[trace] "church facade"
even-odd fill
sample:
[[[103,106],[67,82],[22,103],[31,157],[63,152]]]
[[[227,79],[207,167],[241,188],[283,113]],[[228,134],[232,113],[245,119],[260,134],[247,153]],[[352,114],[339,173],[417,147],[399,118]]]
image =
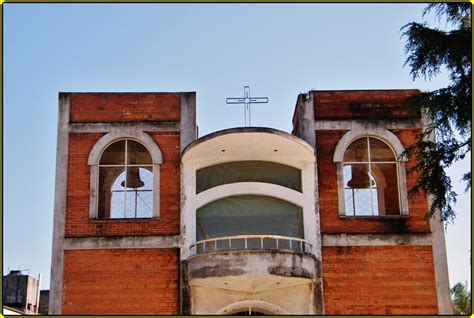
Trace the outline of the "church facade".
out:
[[[198,138],[196,122],[196,93],[60,93],[50,304],[50,314],[79,315],[124,314],[220,314],[225,315],[278,314],[450,314],[451,305],[443,224],[425,216],[430,199],[423,195],[410,196],[407,191],[416,183],[416,174],[408,173],[416,158],[401,156],[406,147],[414,143],[426,123],[422,115],[408,112],[402,104],[418,90],[361,90],[357,91],[312,91],[298,96],[294,112],[292,133],[262,127],[245,127],[223,130]]]

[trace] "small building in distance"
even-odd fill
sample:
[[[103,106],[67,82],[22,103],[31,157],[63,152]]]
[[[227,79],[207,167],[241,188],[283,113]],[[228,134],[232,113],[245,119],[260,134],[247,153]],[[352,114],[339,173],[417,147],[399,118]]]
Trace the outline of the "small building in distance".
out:
[[[29,275],[24,275],[21,270],[11,270],[9,274],[3,277],[2,288],[2,300],[3,306],[6,306],[15,311],[21,312],[25,314],[37,314],[38,312],[40,296],[40,278],[35,278]]]
[[[39,303],[38,314],[43,315],[48,315],[49,311],[49,298],[50,290],[41,290],[40,293],[40,299]]]

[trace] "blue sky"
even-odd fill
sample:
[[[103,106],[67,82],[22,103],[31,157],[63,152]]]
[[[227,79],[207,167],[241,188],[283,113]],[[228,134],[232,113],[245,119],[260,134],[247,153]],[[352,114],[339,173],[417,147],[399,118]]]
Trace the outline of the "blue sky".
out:
[[[252,95],[268,96],[270,102],[252,106],[252,124],[291,131],[291,120],[297,94],[313,89],[376,89],[413,88],[431,90],[447,85],[447,76],[443,74],[429,82],[411,80],[408,67],[404,67],[404,42],[399,29],[409,21],[422,21],[422,11],[426,5],[412,4],[276,4],[268,5],[220,4],[181,5],[161,4],[4,4],[4,162],[4,243],[3,273],[12,268],[29,269],[32,275],[42,274],[42,288],[49,288],[54,188],[58,91],[197,91],[197,119],[201,136],[217,130],[244,125],[242,106],[225,104],[225,97],[241,97],[244,85],[250,85]],[[470,169],[469,159],[450,170],[459,199],[456,209],[459,218],[447,228],[447,245],[451,284],[470,279],[470,232],[471,216],[470,195],[464,194],[464,185],[458,181],[462,172]],[[439,24],[427,16],[434,25]]]

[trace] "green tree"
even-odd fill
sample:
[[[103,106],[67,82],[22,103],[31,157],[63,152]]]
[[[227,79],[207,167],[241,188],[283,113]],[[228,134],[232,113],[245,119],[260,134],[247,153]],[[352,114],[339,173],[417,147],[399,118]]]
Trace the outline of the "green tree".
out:
[[[403,36],[407,39],[405,50],[407,57],[405,64],[411,68],[411,75],[413,79],[419,78],[430,79],[443,71],[448,71],[450,81],[449,86],[429,92],[424,92],[408,100],[408,105],[412,110],[424,112],[429,120],[426,131],[420,135],[416,144],[407,148],[405,155],[413,154],[418,161],[412,171],[418,172],[417,184],[409,191],[413,194],[418,193],[422,190],[433,198],[431,207],[427,212],[430,217],[434,215],[436,211],[440,211],[441,217],[444,221],[452,221],[455,217],[453,206],[456,202],[456,194],[453,190],[450,177],[446,173],[446,168],[450,167],[453,163],[464,158],[471,151],[472,99],[471,3],[434,3],[428,5],[424,11],[423,16],[433,10],[440,22],[445,21],[446,29],[432,28],[425,23],[421,24],[413,22],[402,27]],[[471,186],[471,171],[464,174],[462,179],[466,182],[466,192]],[[435,143],[428,137],[433,135],[437,138]]]
[[[451,290],[452,299],[453,303],[453,308],[454,314],[459,315],[471,315],[471,292],[468,292],[467,287],[467,283],[464,284],[459,281]]]

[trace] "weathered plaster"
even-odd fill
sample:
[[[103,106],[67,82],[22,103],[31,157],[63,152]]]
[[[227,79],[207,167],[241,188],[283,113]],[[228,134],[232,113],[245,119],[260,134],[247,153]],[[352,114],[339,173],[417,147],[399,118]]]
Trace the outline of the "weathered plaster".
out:
[[[109,123],[69,123],[69,132],[76,133],[98,133],[102,132],[107,133],[111,131],[130,130],[130,129],[134,130],[150,132],[171,131],[180,131],[180,123],[176,122],[166,121],[162,121],[158,122],[131,122],[115,123],[117,122]]]
[[[322,314],[321,305],[322,299],[314,299],[319,293],[314,291],[322,284],[319,270],[318,261],[313,255],[296,253],[265,250],[236,250],[224,252],[216,252],[197,255],[187,259],[187,275],[190,288],[190,314],[229,314],[242,310],[249,309],[241,306],[244,304],[251,305],[255,309],[270,314],[281,314],[285,313],[298,314]],[[320,306],[315,306],[316,302]]]
[[[297,277],[309,279],[317,279],[319,274],[315,265],[318,262],[314,256],[308,253],[300,253],[269,250],[235,250],[231,251],[213,252],[196,255],[188,258],[188,278],[190,283],[195,279],[203,279],[216,277],[235,276],[244,275],[248,276],[271,275],[290,277]]]
[[[176,248],[180,247],[179,240],[181,236],[128,236],[126,237],[95,237],[73,238],[66,238],[64,242],[64,250],[96,249],[129,249],[152,248]]]
[[[63,277],[64,263],[64,241],[65,227],[66,205],[67,178],[68,164],[68,129],[70,106],[70,95],[61,93],[59,95],[58,135],[57,146],[55,192],[55,201],[53,227],[52,254],[50,286],[49,311],[49,315],[60,315],[62,311]]]
[[[421,128],[422,126],[419,119],[404,119],[366,120],[353,120],[347,119],[327,120],[323,120],[319,119],[314,121],[314,130],[351,130],[361,126],[366,127],[370,129],[380,128],[389,129],[408,129]]]
[[[295,314],[306,315],[323,314],[313,305],[315,296],[314,289],[315,283],[311,280],[300,278],[293,278],[273,276],[261,277],[262,276],[240,277],[229,277],[225,280],[231,285],[236,279],[242,282],[253,281],[263,285],[273,286],[261,291],[246,291],[218,288],[211,285],[190,285],[190,292],[192,296],[191,314],[230,314],[242,311],[247,311],[251,305],[252,310],[262,312],[269,315],[284,314]],[[299,281],[294,284],[288,284],[288,281]]]
[[[443,222],[439,217],[439,211],[436,211],[430,221],[431,230],[433,235],[433,255],[436,284],[438,305],[438,310],[440,315],[452,315],[453,312],[450,289],[445,239],[444,226]],[[429,117],[426,114],[422,113],[422,119],[424,130],[428,127],[430,123]],[[431,133],[427,138],[431,139],[432,142],[436,141],[434,133]],[[428,201],[430,207],[433,200],[432,196],[428,196]]]
[[[322,234],[322,245],[325,246],[382,246],[405,245],[430,245],[434,242],[431,233],[424,234],[420,233],[408,233],[406,234]]]
[[[310,144],[315,150],[316,146],[316,137],[314,131],[315,131],[314,112],[314,105],[313,96],[312,92],[307,94],[302,94],[298,96],[297,106],[299,114],[299,134],[300,138],[304,140]]]
[[[196,92],[191,92],[189,93],[181,93],[181,112],[180,125],[181,129],[180,142],[180,148],[182,152],[190,143],[197,139],[196,114]]]

